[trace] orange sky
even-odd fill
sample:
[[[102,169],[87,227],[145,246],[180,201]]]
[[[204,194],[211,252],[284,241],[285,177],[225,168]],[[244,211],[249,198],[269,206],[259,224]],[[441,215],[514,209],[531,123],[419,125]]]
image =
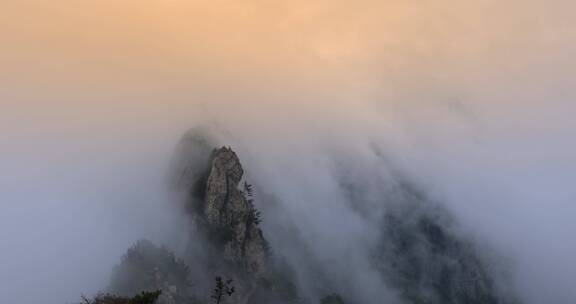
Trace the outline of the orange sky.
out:
[[[347,73],[360,74],[368,72],[400,69],[433,68],[437,65],[472,64],[492,58],[513,59],[504,57],[521,49],[525,53],[537,48],[553,48],[574,38],[569,26],[573,25],[569,18],[570,4],[558,2],[559,8],[548,5],[543,9],[543,1],[494,1],[490,0],[458,1],[372,1],[294,1],[150,0],[140,1],[130,0],[108,1],[84,0],[22,0],[4,4],[0,16],[3,76],[25,82],[67,79],[83,80],[144,81],[157,82],[169,77],[178,82],[186,83],[191,78],[228,77],[236,81],[243,77],[266,74],[276,77],[310,77],[315,79]],[[554,11],[551,17],[546,15],[551,6]]]
[[[520,79],[536,72],[573,74],[566,64],[575,48],[574,20],[570,17],[575,5],[569,1],[421,0],[295,1],[167,0],[22,0],[3,3],[0,13],[0,81],[3,85],[0,95],[0,102],[9,105],[3,120],[25,125],[45,118],[49,124],[83,122],[89,115],[105,116],[119,121],[134,113],[134,120],[154,122],[156,115],[177,115],[181,112],[217,111],[223,106],[239,111],[241,107],[261,108],[260,113],[268,111],[295,112],[301,107],[318,114],[329,105],[342,104],[344,114],[372,99],[401,100],[413,107],[425,107],[427,101],[409,102],[405,97],[416,100],[446,89],[458,91],[470,86],[484,87],[486,82],[495,87],[513,78],[526,85],[539,79]]]

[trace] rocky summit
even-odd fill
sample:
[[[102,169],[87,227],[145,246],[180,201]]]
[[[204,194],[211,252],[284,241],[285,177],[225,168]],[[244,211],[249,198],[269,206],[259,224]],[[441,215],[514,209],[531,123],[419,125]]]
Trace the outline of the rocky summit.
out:
[[[260,221],[260,214],[255,208],[252,196],[252,186],[243,180],[244,170],[237,154],[229,147],[213,148],[212,142],[205,136],[192,132],[184,137],[178,148],[175,167],[176,184],[180,190],[186,193],[185,207],[192,220],[191,234],[193,239],[188,240],[187,250],[184,254],[184,259],[205,277],[223,276],[233,280],[237,290],[232,298],[235,303],[254,303],[255,298],[269,293],[273,285],[274,277],[268,250],[268,244],[259,225]],[[198,289],[211,290],[211,286],[198,284]]]
[[[215,148],[211,141],[195,133],[189,133],[181,142],[177,153],[174,173],[178,192],[183,194],[183,206],[189,220],[188,230],[182,233],[185,239],[178,256],[147,241],[140,241],[126,253],[120,265],[116,267],[109,292],[127,298],[143,291],[160,291],[159,304],[203,303],[268,304],[308,303],[363,304],[346,286],[330,285],[330,280],[320,269],[308,271],[320,278],[314,282],[320,291],[303,295],[301,286],[292,274],[300,265],[280,264],[281,259],[271,253],[260,224],[260,214],[254,206],[252,186],[244,180],[244,169],[237,154],[229,147]],[[412,188],[405,186],[397,189],[395,196],[383,197],[382,202],[387,204],[387,212],[378,223],[379,237],[368,254],[372,269],[380,275],[387,288],[395,289],[401,299],[389,303],[416,304],[422,303],[435,304],[517,304],[515,299],[501,291],[492,271],[471,242],[453,232],[453,222],[447,212]],[[227,292],[217,297],[218,301],[212,301],[217,290]],[[214,278],[221,284],[214,289]]]
[[[202,219],[210,236],[218,236],[211,240],[217,247],[222,248],[222,256],[224,260],[250,275],[259,278],[265,276],[267,272],[266,249],[266,242],[258,225],[257,212],[251,200],[247,199],[247,194],[239,189],[244,172],[238,156],[229,148],[224,147],[213,151],[211,163],[211,168],[206,182],[205,199],[197,203],[203,204],[200,209],[203,213]]]

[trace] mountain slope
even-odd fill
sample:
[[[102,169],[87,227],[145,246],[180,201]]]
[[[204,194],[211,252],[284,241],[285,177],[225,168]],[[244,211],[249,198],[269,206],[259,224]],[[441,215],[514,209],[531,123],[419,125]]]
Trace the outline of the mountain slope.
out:
[[[196,133],[189,133],[182,141],[178,149],[175,171],[177,188],[185,193],[184,206],[191,220],[186,247],[181,255],[183,262],[145,242],[138,243],[127,255],[122,265],[117,269],[116,278],[131,278],[132,282],[142,282],[137,288],[133,288],[127,293],[136,293],[142,290],[161,289],[166,294],[173,294],[169,303],[177,304],[199,299],[205,303],[210,297],[212,278],[219,276],[232,279],[237,290],[228,302],[240,304],[290,303],[317,303],[322,297],[322,302],[362,304],[352,298],[343,298],[336,294],[327,296],[322,294],[304,299],[298,297],[297,283],[291,275],[290,267],[300,267],[296,265],[278,267],[278,257],[271,253],[260,225],[260,216],[253,203],[251,186],[243,182],[244,170],[237,154],[228,147],[214,148],[211,141]],[[414,304],[507,304],[516,303],[508,293],[504,292],[488,262],[479,254],[475,245],[464,237],[453,232],[456,225],[447,212],[409,187],[400,187],[399,194],[381,198],[387,207],[379,226],[379,239],[375,241],[369,259],[386,284],[382,287],[397,290],[403,303]],[[154,254],[155,258],[149,258],[143,264],[140,251]],[[189,278],[192,283],[192,289],[185,286]],[[152,281],[144,279],[152,272]],[[160,278],[161,282],[155,282],[154,278]],[[180,265],[171,268],[165,265]],[[173,261],[167,264],[161,261]],[[344,289],[342,295],[348,294]]]

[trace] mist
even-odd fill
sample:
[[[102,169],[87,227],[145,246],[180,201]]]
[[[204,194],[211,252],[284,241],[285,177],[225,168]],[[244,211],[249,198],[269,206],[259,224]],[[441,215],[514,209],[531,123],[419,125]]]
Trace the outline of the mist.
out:
[[[168,185],[171,163],[177,143],[186,131],[199,126],[210,131],[220,145],[232,146],[244,164],[247,179],[257,187],[257,207],[263,211],[263,229],[275,252],[282,254],[290,264],[322,268],[327,276],[325,285],[316,287],[304,269],[296,274],[305,292],[313,296],[327,286],[350,289],[350,295],[369,303],[376,298],[397,302],[397,294],[376,276],[366,258],[378,233],[377,219],[386,209],[385,198],[399,177],[409,181],[453,215],[460,233],[480,244],[487,256],[497,256],[510,280],[510,290],[525,303],[572,303],[576,293],[571,283],[576,275],[575,206],[576,146],[571,139],[576,128],[574,93],[576,37],[573,3],[566,1],[417,1],[410,3],[371,1],[332,3],[328,1],[277,1],[276,6],[255,1],[157,1],[77,2],[64,0],[11,2],[0,14],[0,65],[0,206],[0,293],[6,303],[70,303],[103,289],[125,249],[141,237],[178,249],[186,222]],[[352,197],[343,185],[361,190]]]

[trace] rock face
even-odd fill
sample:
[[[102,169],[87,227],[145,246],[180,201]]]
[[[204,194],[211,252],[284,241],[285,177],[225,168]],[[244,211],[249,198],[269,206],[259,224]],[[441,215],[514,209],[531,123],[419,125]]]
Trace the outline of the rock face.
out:
[[[250,275],[259,278],[264,277],[267,272],[266,249],[266,242],[257,221],[255,208],[244,192],[238,189],[244,173],[239,159],[234,151],[225,147],[213,151],[210,173],[206,182],[205,198],[198,203],[203,204],[200,209],[203,213],[200,217],[208,233],[212,236],[212,240],[216,247],[221,248],[223,259]]]
[[[223,277],[225,279],[233,279],[236,292],[229,301],[236,304],[281,303],[286,303],[296,297],[293,285],[280,275],[275,261],[269,252],[267,242],[260,227],[260,214],[254,207],[252,196],[252,186],[243,181],[244,171],[239,158],[233,150],[226,147],[214,148],[213,141],[192,130],[181,141],[176,157],[175,172],[177,188],[187,194],[185,207],[193,220],[192,239],[188,240],[187,250],[184,255],[186,261],[202,279],[194,281],[197,295],[204,299],[210,298],[206,291],[210,292],[214,286],[204,284],[205,278]]]
[[[404,205],[409,208],[389,210],[383,222],[381,243],[377,250],[377,257],[376,267],[390,284],[399,289],[402,295],[409,303],[448,304],[506,304],[517,303],[516,300],[500,292],[499,287],[485,261],[480,258],[476,249],[473,244],[454,234],[451,230],[452,223],[446,212],[442,209],[427,208],[431,203],[421,196],[412,194],[410,190],[405,189]]]
[[[179,187],[188,193],[186,208],[193,218],[196,241],[190,241],[189,250],[186,254],[187,261],[207,277],[221,276],[227,279],[233,279],[236,291],[230,300],[235,303],[258,303],[254,299],[264,291],[262,283],[269,281],[270,268],[268,258],[267,243],[259,226],[259,214],[254,207],[251,197],[251,186],[245,183],[243,189],[240,188],[244,172],[237,154],[229,148],[209,148],[209,142],[196,134],[185,137],[179,150],[185,154],[180,156],[180,168],[177,172]],[[211,286],[200,286],[204,290],[211,290]],[[204,293],[203,298],[210,297]]]

